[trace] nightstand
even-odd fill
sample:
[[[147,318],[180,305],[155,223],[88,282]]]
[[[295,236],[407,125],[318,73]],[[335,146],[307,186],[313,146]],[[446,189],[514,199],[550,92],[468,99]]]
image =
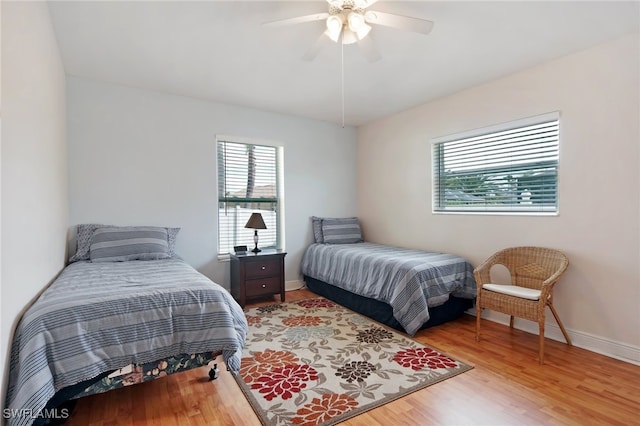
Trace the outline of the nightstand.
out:
[[[243,309],[248,299],[273,295],[279,293],[281,302],[285,302],[284,269],[284,262],[285,252],[273,250],[269,251],[266,250],[258,253],[248,252],[244,254],[230,254],[231,295],[237,300],[240,305]]]

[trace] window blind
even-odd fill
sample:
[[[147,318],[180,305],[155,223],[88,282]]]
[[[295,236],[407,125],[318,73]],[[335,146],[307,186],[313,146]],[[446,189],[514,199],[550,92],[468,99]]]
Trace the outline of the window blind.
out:
[[[454,136],[433,140],[433,210],[437,212],[557,212],[558,200],[559,120],[558,112]]]
[[[250,250],[254,246],[253,235],[255,230],[244,228],[252,213],[261,213],[267,229],[258,230],[260,248],[280,248],[279,229],[281,196],[279,188],[279,147],[224,140],[218,140],[217,145],[218,175],[218,196],[219,212],[218,216],[219,254],[232,253],[235,245],[247,245]]]

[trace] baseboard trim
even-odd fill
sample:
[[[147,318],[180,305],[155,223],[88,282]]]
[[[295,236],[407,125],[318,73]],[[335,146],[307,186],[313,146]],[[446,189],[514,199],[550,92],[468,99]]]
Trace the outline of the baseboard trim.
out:
[[[305,281],[301,280],[292,280],[290,281],[285,281],[285,291],[290,291],[299,290],[306,287]]]
[[[573,330],[566,328],[574,346],[629,363],[640,366],[640,347],[636,346],[580,331]],[[559,327],[556,323],[547,322],[545,326],[545,337],[561,342],[565,342],[564,337]],[[538,336],[538,325],[534,322],[522,319],[515,319],[514,328],[534,334]],[[483,312],[481,318],[509,326],[509,316],[498,314],[494,312]],[[471,315],[475,316],[475,309],[471,309],[466,312]]]
[[[571,339],[574,346],[629,363],[640,366],[640,347],[617,341],[588,333],[567,328],[567,332]],[[545,337],[561,342],[565,342],[562,332],[556,323],[547,322],[545,329]],[[534,322],[522,319],[516,319],[514,327],[518,329],[538,336],[538,325]],[[509,317],[498,313],[485,311],[482,315],[483,319],[491,321],[509,326]],[[298,290],[306,287],[305,281],[301,280],[285,281],[285,291],[291,291]],[[475,307],[465,312],[475,317]]]

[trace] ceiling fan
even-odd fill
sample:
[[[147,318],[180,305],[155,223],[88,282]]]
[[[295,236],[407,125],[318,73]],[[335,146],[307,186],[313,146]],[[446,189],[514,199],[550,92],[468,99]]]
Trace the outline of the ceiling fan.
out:
[[[372,28],[369,24],[378,25],[425,34],[429,34],[434,26],[433,22],[429,20],[370,10],[367,9],[379,0],[327,0],[329,7],[328,12],[302,16],[269,22],[264,24],[268,26],[280,26],[326,20],[326,30],[302,58],[306,60],[313,60],[327,39],[337,43],[348,44],[358,43],[368,60],[372,62],[381,58],[368,36]]]

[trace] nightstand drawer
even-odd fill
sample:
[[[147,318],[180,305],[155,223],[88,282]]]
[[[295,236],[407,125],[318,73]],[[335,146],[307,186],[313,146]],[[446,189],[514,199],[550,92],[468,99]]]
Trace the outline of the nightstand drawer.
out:
[[[264,278],[260,279],[246,280],[245,285],[246,297],[251,297],[269,294],[280,293],[280,288],[281,280],[279,276],[274,277]]]
[[[245,269],[245,276],[247,280],[265,277],[279,276],[281,271],[282,263],[280,260],[266,260],[261,261],[256,261],[246,262]]]

